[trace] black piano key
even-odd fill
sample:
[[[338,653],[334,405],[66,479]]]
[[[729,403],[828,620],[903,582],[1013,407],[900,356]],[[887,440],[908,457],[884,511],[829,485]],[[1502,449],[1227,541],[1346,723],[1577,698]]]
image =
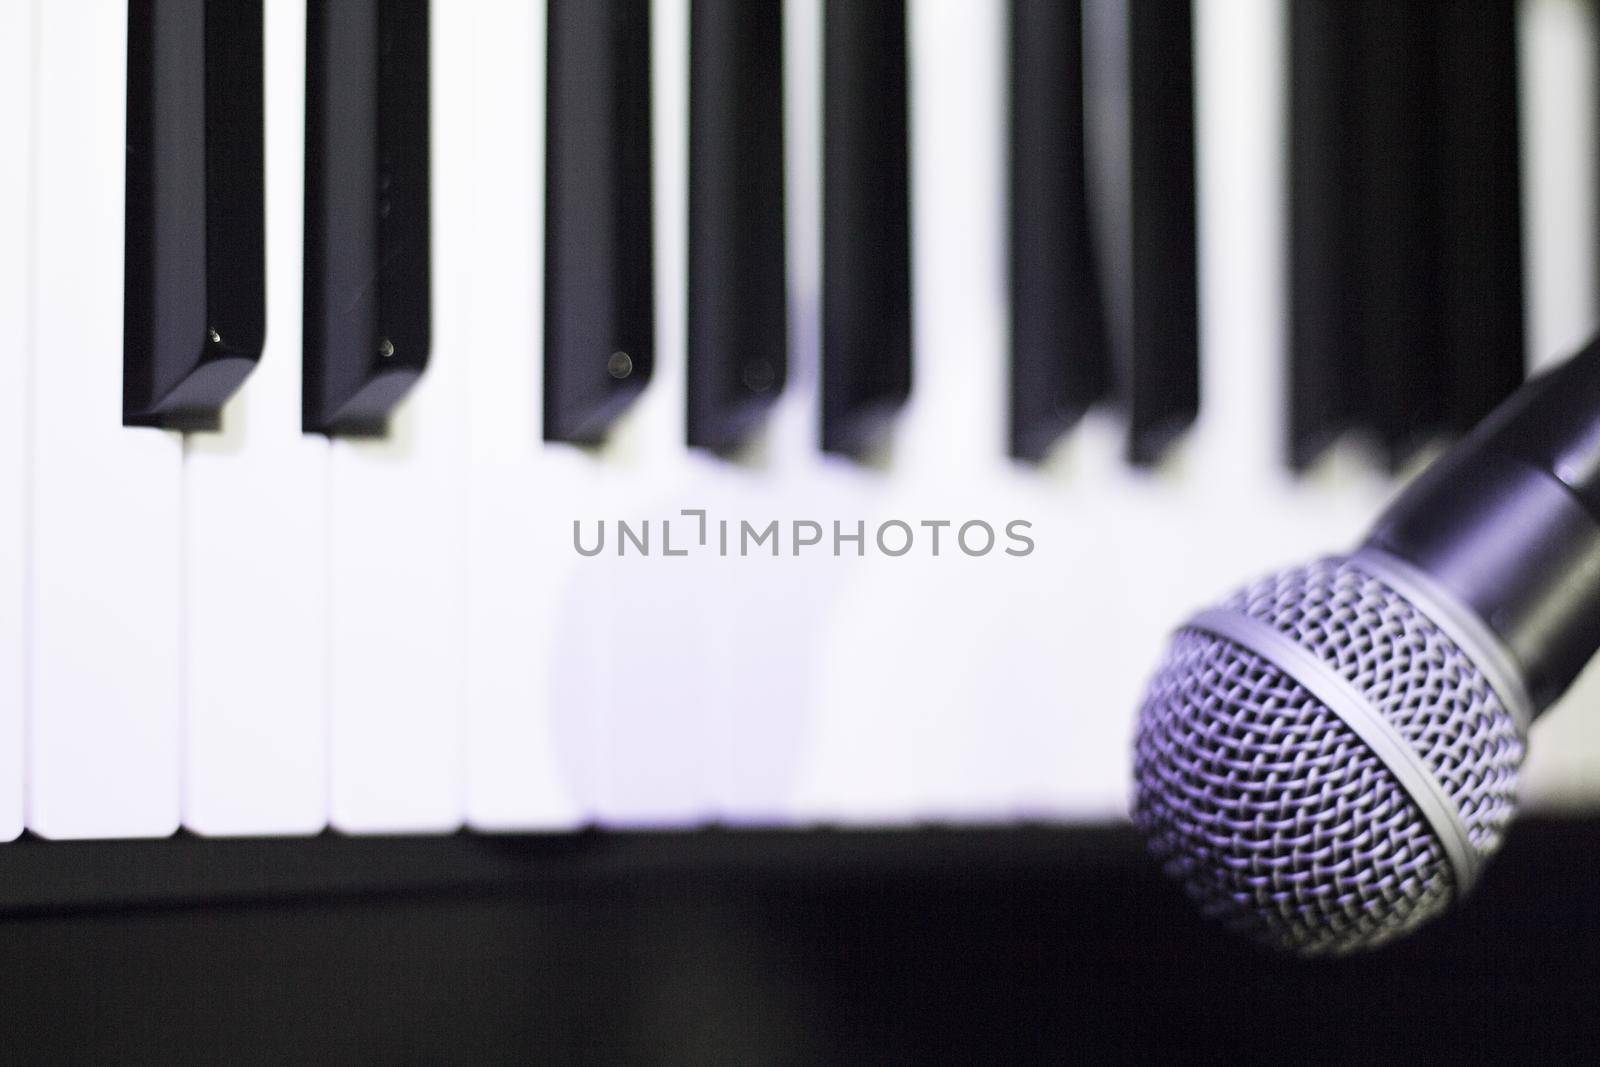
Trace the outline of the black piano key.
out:
[[[1037,461],[1086,408],[1103,397],[1113,381],[1094,265],[1085,179],[1081,1],[1077,0],[1014,0],[1011,6],[1010,185],[1010,268],[1011,324],[1010,451],[1014,457]]]
[[[1442,279],[1449,316],[1445,338],[1450,357],[1450,378],[1443,415],[1448,428],[1461,433],[1471,428],[1524,380],[1526,364],[1519,153],[1518,80],[1515,0],[1477,0],[1471,4],[1444,2],[1440,4],[1442,128],[1446,155],[1439,187],[1444,206]]]
[[[1351,99],[1359,113],[1354,147],[1357,154],[1357,345],[1367,424],[1393,466],[1399,466],[1440,429],[1447,378],[1439,279],[1440,259],[1435,160],[1439,159],[1436,34],[1433,22],[1434,0],[1362,0],[1355,85]]]
[[[548,8],[547,158],[545,276],[544,437],[549,440],[591,444],[600,441],[609,425],[647,385],[653,366],[654,336],[650,100],[649,6],[647,0],[550,0]]]
[[[1365,401],[1358,366],[1355,251],[1359,219],[1356,191],[1355,112],[1348,99],[1355,92],[1358,9],[1350,0],[1299,0],[1289,6],[1289,269],[1288,456],[1291,467],[1303,471],[1338,437],[1362,420]]]
[[[1467,5],[1438,0],[1306,0],[1291,7],[1291,464],[1302,470],[1341,432],[1358,428],[1370,434],[1395,468],[1440,436],[1469,428],[1520,382],[1524,370],[1514,4],[1509,0]]]
[[[1199,391],[1192,14],[1187,0],[1084,0],[1085,91],[1091,216],[1097,233],[1096,252],[1119,395],[1129,420],[1128,459],[1135,464],[1153,464],[1198,413]]]
[[[385,433],[389,414],[426,369],[430,348],[429,49],[427,0],[344,0],[308,6],[303,371],[303,430],[358,437]]]
[[[872,444],[909,395],[911,386],[911,289],[906,28],[905,0],[828,0],[824,11],[822,337],[822,448],[833,453],[858,454]]]
[[[128,13],[128,38],[123,423],[190,430],[218,429],[222,406],[257,365],[265,339],[262,10],[259,0],[214,5],[200,0],[132,0]]]
[[[782,391],[786,375],[787,332],[783,146],[782,0],[693,0],[691,11],[688,274],[687,439],[692,446],[724,451],[738,445]]]

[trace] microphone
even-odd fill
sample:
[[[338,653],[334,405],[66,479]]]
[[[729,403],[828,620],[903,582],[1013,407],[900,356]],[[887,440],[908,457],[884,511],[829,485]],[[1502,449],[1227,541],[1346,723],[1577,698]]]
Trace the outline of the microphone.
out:
[[[1135,741],[1133,818],[1164,867],[1211,918],[1268,946],[1311,957],[1373,948],[1416,929],[1465,895],[1502,841],[1516,806],[1517,776],[1530,723],[1561,696],[1600,646],[1600,340],[1566,362],[1524,385],[1400,493],[1354,552],[1282,571],[1248,586],[1179,627],[1147,690]]]

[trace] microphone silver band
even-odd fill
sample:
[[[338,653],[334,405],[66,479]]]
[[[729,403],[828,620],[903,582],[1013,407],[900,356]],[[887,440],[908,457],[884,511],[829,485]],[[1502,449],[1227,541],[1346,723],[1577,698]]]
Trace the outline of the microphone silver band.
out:
[[[1347,724],[1387,767],[1417,807],[1441,844],[1454,876],[1457,895],[1469,892],[1479,873],[1482,858],[1471,843],[1458,807],[1423,759],[1374,705],[1333,667],[1267,623],[1228,609],[1209,609],[1191,618],[1184,626],[1227,640],[1277,666]]]
[[[1470,610],[1425,572],[1404,560],[1379,548],[1366,545],[1349,558],[1355,566],[1387,585],[1408,602],[1458,646],[1484,677],[1525,738],[1535,716],[1532,703],[1512,655],[1500,638]]]

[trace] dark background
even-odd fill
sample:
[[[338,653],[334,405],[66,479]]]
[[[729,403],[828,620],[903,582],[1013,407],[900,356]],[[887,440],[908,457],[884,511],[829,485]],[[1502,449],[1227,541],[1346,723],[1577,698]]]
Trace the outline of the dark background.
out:
[[[1202,924],[1125,828],[643,834],[430,838],[50,843],[24,839],[0,854],[0,1059],[162,1059],[519,1060],[698,1063],[1135,1060],[1345,1062],[1454,1057],[1473,1061],[1594,1062],[1600,965],[1600,820],[1522,822],[1470,901],[1417,937],[1365,958],[1315,964],[1272,957]]]

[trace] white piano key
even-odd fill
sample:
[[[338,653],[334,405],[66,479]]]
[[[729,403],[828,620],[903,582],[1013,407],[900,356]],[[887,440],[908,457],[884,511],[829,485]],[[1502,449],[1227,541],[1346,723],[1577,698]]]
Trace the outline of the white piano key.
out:
[[[394,416],[388,437],[377,441],[335,440],[331,447],[329,490],[330,824],[346,832],[445,831],[460,825],[464,810],[462,710],[465,702],[466,446],[465,363],[471,338],[473,60],[472,5],[435,3],[431,5],[432,349],[428,368]]]
[[[1283,0],[1246,0],[1232,4],[1200,4],[1195,11],[1196,174],[1202,403],[1192,431],[1168,472],[1166,515],[1148,515],[1148,522],[1167,527],[1158,555],[1172,567],[1148,593],[1169,616],[1168,625],[1254,573],[1305,554],[1338,549],[1386,492],[1386,478],[1358,463],[1342,480],[1324,475],[1315,486],[1296,479],[1285,465],[1288,337],[1288,100],[1287,7]],[[1292,519],[1331,497],[1343,518],[1318,530]],[[1150,632],[1146,643],[1165,642],[1165,633]]]
[[[831,748],[819,743],[821,683],[826,669],[828,619],[849,566],[829,557],[790,555],[780,559],[715,561],[704,570],[703,588],[711,619],[705,639],[713,660],[706,685],[709,784],[717,819],[732,825],[789,825],[831,817],[827,793],[812,786],[827,779]],[[759,524],[774,518],[828,519],[842,507],[830,463],[819,452],[818,394],[821,172],[821,0],[788,0],[784,7],[785,256],[788,274],[788,362],[785,390],[744,452],[721,463],[703,502],[711,518],[748,519]]]
[[[686,498],[684,482],[696,465],[683,446],[683,302],[686,6],[670,2],[652,7],[652,85],[656,276],[656,351],[652,381],[599,449],[541,442],[544,128],[544,9],[527,12],[519,4],[493,5],[479,9],[476,225],[479,306],[506,310],[493,320],[476,315],[470,383],[468,821],[484,829],[548,828],[592,820],[618,825],[688,825],[707,814],[701,709],[692,689],[705,653],[697,603],[677,561],[660,558],[659,528],[652,558],[618,560],[614,522],[672,515]],[[585,559],[573,547],[573,522],[581,522],[589,539],[602,519],[609,531],[607,552]]]
[[[1044,565],[1039,559],[965,555],[955,541],[961,526],[976,519],[998,529],[1030,507],[1030,497],[1017,494],[1004,453],[1009,351],[1007,304],[1007,12],[1004,6],[973,0],[919,0],[908,7],[912,216],[914,376],[912,393],[894,429],[889,469],[893,485],[876,516],[913,524],[920,546],[896,568],[880,561],[873,571],[885,594],[872,608],[891,628],[878,645],[896,651],[873,664],[887,671],[876,684],[904,695],[883,701],[878,715],[892,709],[916,753],[902,762],[915,815],[956,820],[999,817],[1007,808],[1018,768],[994,756],[1010,749],[1020,723],[1062,717],[1064,693],[1044,686],[1030,701],[998,699],[1021,635],[1004,619],[1009,590],[1038,582]],[[939,556],[930,555],[933,532],[919,525],[926,519],[948,519]],[[920,619],[914,635],[898,620]]]
[[[1577,351],[1595,330],[1597,280],[1594,236],[1597,232],[1595,103],[1597,82],[1595,6],[1581,0],[1526,0],[1519,9],[1518,33],[1523,157],[1523,193],[1529,347],[1536,365],[1543,366]]]
[[[922,394],[908,411],[896,461],[917,469],[929,455],[938,457],[921,475],[941,493],[921,492],[917,514],[989,523],[1000,543],[990,555],[970,559],[959,544],[924,562],[927,579],[917,584],[934,636],[906,660],[954,665],[923,673],[923,708],[938,711],[943,769],[930,768],[926,804],[931,813],[956,821],[1059,816],[1098,818],[1120,809],[1124,722],[1104,646],[1121,642],[1120,600],[1109,596],[1108,549],[1126,534],[1101,520],[1129,474],[1119,461],[1122,429],[1104,418],[1089,419],[1090,446],[1071,475],[1011,461],[1005,454],[1011,373],[1008,311],[1009,21],[1006,11],[987,5],[921,4],[914,8],[913,37],[924,54],[913,66],[917,96],[913,176],[918,231],[917,336]],[[1026,555],[1008,527],[1015,520],[1034,548]]]
[[[31,574],[27,814],[29,828],[46,837],[162,836],[177,828],[179,815],[180,442],[176,434],[121,426],[122,316],[126,3],[121,0],[54,0],[37,6],[36,249],[31,382]]]
[[[651,0],[651,115],[655,313],[655,361],[650,385],[618,422],[598,455],[610,483],[575,499],[563,519],[653,519],[652,556],[618,557],[612,549],[575,570],[579,583],[600,606],[599,626],[588,639],[604,652],[604,669],[609,673],[597,728],[604,765],[593,813],[595,821],[612,826],[689,827],[707,819],[713,806],[706,765],[708,757],[706,672],[713,655],[707,640],[714,602],[697,579],[703,563],[661,556],[660,520],[699,505],[700,488],[715,478],[716,461],[689,452],[685,444],[685,321],[687,260],[688,0]]]
[[[1008,372],[1006,188],[1008,150],[1006,13],[1004,6],[973,0],[915,0],[908,8],[913,274],[914,389],[894,427],[892,466],[897,478],[971,483],[991,480],[1002,465]]]
[[[796,473],[813,473],[818,466],[821,220],[821,10],[822,0],[785,0],[783,16],[785,217],[785,250],[788,278],[788,371],[785,389],[760,432],[754,449],[781,479]]]
[[[1044,709],[995,700],[994,682],[1016,646],[993,640],[1006,581],[1029,563],[1005,558],[967,559],[955,544],[956,529],[969,518],[1005,524],[1013,487],[1003,457],[1007,345],[1005,310],[1005,10],[995,5],[959,0],[921,0],[908,6],[913,298],[913,370],[911,395],[893,423],[886,448],[861,468],[835,471],[839,489],[825,496],[824,520],[865,521],[869,540],[885,520],[910,524],[918,543],[905,558],[825,559],[838,601],[813,617],[829,621],[815,704],[815,742],[801,803],[833,821],[892,823],[923,818],[963,819],[993,815],[1016,786],[993,759],[1022,715],[1042,716]],[[941,532],[940,556],[930,555],[933,532],[921,523],[940,519],[954,522]]]
[[[0,169],[0,580],[0,840],[11,840],[21,832],[23,819],[24,597],[26,578],[26,435],[28,423],[27,361],[29,350],[29,302],[33,269],[31,214],[35,178],[29,155],[34,141],[34,0],[3,0],[0,4],[0,137],[12,146],[19,164]]]
[[[1520,7],[1519,50],[1522,99],[1525,252],[1529,273],[1528,334],[1533,366],[1539,368],[1576,352],[1592,336],[1597,324],[1595,235],[1597,223],[1596,184],[1597,40],[1600,36],[1594,4],[1570,0],[1531,0]],[[1540,719],[1532,733],[1523,778],[1523,795],[1533,808],[1591,810],[1600,804],[1600,721],[1592,710],[1600,700],[1600,663],[1599,659],[1583,673],[1565,698]]]
[[[582,820],[585,759],[563,760],[556,710],[561,705],[580,718],[593,710],[584,686],[569,694],[553,691],[561,677],[603,673],[603,664],[561,656],[563,642],[583,621],[563,610],[561,577],[578,558],[571,547],[569,518],[549,511],[567,476],[562,464],[543,462],[538,413],[541,409],[546,6],[509,0],[478,5],[475,26],[474,303],[495,313],[474,318],[467,392],[470,451],[468,502],[467,600],[466,817],[469,825],[485,830],[548,829],[572,826]]]
[[[1208,491],[1253,491],[1263,483],[1284,486],[1293,479],[1283,463],[1285,434],[1287,309],[1287,13],[1282,0],[1248,0],[1231,4],[1200,4],[1194,13],[1198,261],[1200,285],[1203,401],[1193,436],[1192,474],[1208,480]]]
[[[719,796],[724,818],[737,823],[773,822],[800,825],[848,822],[872,780],[861,767],[880,751],[868,747],[838,693],[851,693],[835,662],[840,621],[850,621],[850,591],[861,564],[850,556],[833,557],[830,546],[761,567],[737,565],[721,570],[718,586],[737,608],[724,641],[725,693],[718,715],[744,725],[743,734],[729,732]],[[787,0],[784,13],[785,87],[786,253],[790,275],[789,372],[785,390],[755,451],[761,463],[749,473],[753,486],[734,514],[789,516],[820,522],[831,539],[833,519],[853,525],[879,475],[860,470],[854,461],[820,453],[820,338],[821,322],[823,1]],[[883,810],[906,811],[902,803],[865,804],[857,822],[884,821]]]
[[[183,765],[183,816],[186,827],[202,834],[314,834],[327,819],[326,711],[327,443],[322,437],[301,434],[300,361],[305,89],[305,0],[276,0],[265,7],[266,234],[269,302],[267,340],[260,364],[223,412],[223,432],[188,437],[185,458],[185,711]]]

